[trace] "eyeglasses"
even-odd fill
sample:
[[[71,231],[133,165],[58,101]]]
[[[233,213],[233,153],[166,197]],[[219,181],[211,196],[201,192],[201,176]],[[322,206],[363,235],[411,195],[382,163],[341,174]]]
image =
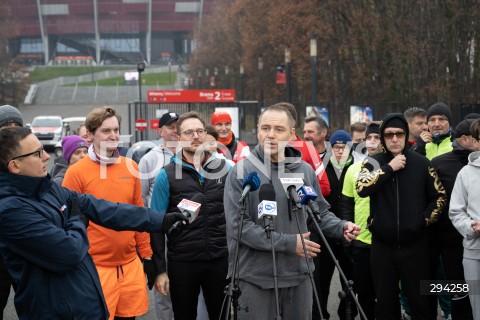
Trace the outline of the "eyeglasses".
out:
[[[38,158],[42,158],[44,149],[42,145],[40,148],[30,153],[25,154],[17,156],[11,159],[10,161],[21,158],[27,157],[32,155],[36,155]]]
[[[195,130],[187,130],[181,133],[190,138],[194,136],[194,132],[195,133],[200,137],[204,137],[207,132],[207,130],[205,129],[199,129]]]
[[[346,147],[346,145],[342,146],[334,145],[332,148],[333,150],[337,152],[342,151],[344,151]]]
[[[384,132],[384,138],[389,140],[394,138],[392,137],[396,136],[398,138],[396,139],[401,139],[405,137],[406,135],[406,133],[402,131],[403,132]]]

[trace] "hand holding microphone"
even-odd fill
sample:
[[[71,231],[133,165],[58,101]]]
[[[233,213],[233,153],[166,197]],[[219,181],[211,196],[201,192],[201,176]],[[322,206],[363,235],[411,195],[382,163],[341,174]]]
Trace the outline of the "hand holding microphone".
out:
[[[190,223],[194,221],[197,217],[200,211],[200,209],[206,202],[205,194],[198,193],[193,196],[191,200],[183,199],[177,206],[181,211],[181,213],[169,213],[165,215],[163,228],[164,232],[170,235],[179,232],[182,226]],[[170,217],[168,216],[172,216],[172,221],[168,223],[165,223],[165,220]]]

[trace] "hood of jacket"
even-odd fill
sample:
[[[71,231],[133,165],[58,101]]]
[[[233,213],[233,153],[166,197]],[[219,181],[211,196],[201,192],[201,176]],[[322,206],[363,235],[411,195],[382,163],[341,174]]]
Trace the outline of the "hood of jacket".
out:
[[[0,172],[0,185],[2,185],[2,188],[0,188],[0,199],[11,196],[32,197],[37,197],[38,195],[48,191],[52,183],[49,174],[45,177],[34,177],[11,174],[11,173]]]
[[[56,163],[52,169],[51,174],[52,179],[59,175],[64,176],[67,169],[68,169],[68,165],[66,165],[62,163]]]
[[[283,165],[290,170],[296,169],[297,168],[301,165],[302,161],[302,153],[294,147],[287,145],[285,149],[285,159],[286,159],[284,163],[272,163],[272,165]],[[265,162],[263,148],[259,145],[257,145],[252,153],[253,155],[259,159],[264,163]]]
[[[476,151],[471,153],[468,158],[469,162],[469,165],[476,167],[480,167],[480,151]]]
[[[394,157],[391,153],[387,148],[385,141],[384,134],[385,129],[388,127],[389,122],[395,119],[400,120],[405,126],[405,134],[406,132],[405,141],[405,145],[402,154],[406,153],[410,147],[408,141],[409,134],[409,130],[408,123],[403,114],[399,113],[392,113],[388,114],[383,118],[382,123],[380,129],[380,140],[385,152],[390,157]]]

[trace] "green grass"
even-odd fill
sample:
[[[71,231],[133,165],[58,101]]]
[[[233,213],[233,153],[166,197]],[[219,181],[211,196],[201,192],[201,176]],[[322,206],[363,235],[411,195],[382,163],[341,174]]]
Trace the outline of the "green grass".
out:
[[[157,85],[161,86],[164,85],[171,85],[175,84],[176,80],[177,74],[176,72],[171,72],[169,80],[169,72],[166,73],[142,74],[141,79],[142,77],[142,85],[154,86]],[[121,86],[125,85],[124,77],[113,77],[115,78],[101,79],[96,81],[90,82],[84,82],[78,83],[78,86],[86,87],[87,86],[96,86],[98,82],[98,86],[115,86],[119,85]],[[69,84],[65,86],[75,86],[75,84]]]
[[[57,67],[38,67],[31,73],[30,73],[29,77],[34,83],[48,80],[64,76],[76,76],[94,73],[103,71],[108,70],[128,70],[135,71],[135,66],[126,67],[90,66],[79,66],[77,67],[59,66]]]

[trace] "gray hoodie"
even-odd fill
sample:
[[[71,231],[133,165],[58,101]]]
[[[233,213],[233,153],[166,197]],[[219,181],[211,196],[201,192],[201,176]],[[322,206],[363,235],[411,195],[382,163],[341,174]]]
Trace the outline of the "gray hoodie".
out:
[[[284,177],[299,177],[304,179],[305,185],[313,186],[318,195],[317,202],[320,208],[321,216],[321,227],[326,236],[343,239],[343,227],[346,222],[337,218],[334,214],[328,211],[329,206],[321,194],[319,184],[312,167],[307,163],[301,160],[301,155],[299,151],[291,147],[286,147],[285,156],[291,158],[293,162],[278,163],[270,163],[271,167],[268,171],[269,162],[264,165],[264,155],[260,146],[256,146],[253,152],[245,159],[236,164],[227,177],[224,192],[224,203],[227,226],[227,241],[229,252],[229,275],[232,275],[233,266],[237,236],[239,214],[241,210],[238,201],[242,192],[242,184],[244,175],[254,171],[259,175],[262,184],[272,184],[275,190],[277,206],[277,215],[273,221],[275,230],[272,234],[276,256],[276,260],[278,271],[278,287],[283,288],[297,286],[309,276],[305,258],[295,255],[297,234],[307,232],[306,217],[306,212],[301,211],[299,216],[300,226],[299,232],[295,216],[289,214],[287,197],[279,178]],[[246,213],[243,226],[239,255],[239,262],[237,270],[238,279],[251,283],[263,289],[270,289],[274,287],[272,267],[271,240],[266,237],[263,219],[257,219],[259,199],[259,189],[249,193],[246,202]],[[310,268],[314,269],[312,261],[310,258]]]
[[[140,178],[142,190],[142,198],[145,206],[150,207],[151,200],[155,178],[159,171],[165,166],[170,163],[170,159],[174,154],[169,148],[159,145],[151,149],[148,153],[143,156],[139,162],[138,166],[140,174],[141,174]]]
[[[458,231],[464,238],[463,242],[464,250],[464,257],[471,259],[480,259],[480,237],[476,234],[471,226],[471,222],[475,220],[480,220],[480,186],[479,182],[480,178],[480,151],[469,154],[469,163],[458,173],[451,197],[450,203],[449,216],[453,224]]]

